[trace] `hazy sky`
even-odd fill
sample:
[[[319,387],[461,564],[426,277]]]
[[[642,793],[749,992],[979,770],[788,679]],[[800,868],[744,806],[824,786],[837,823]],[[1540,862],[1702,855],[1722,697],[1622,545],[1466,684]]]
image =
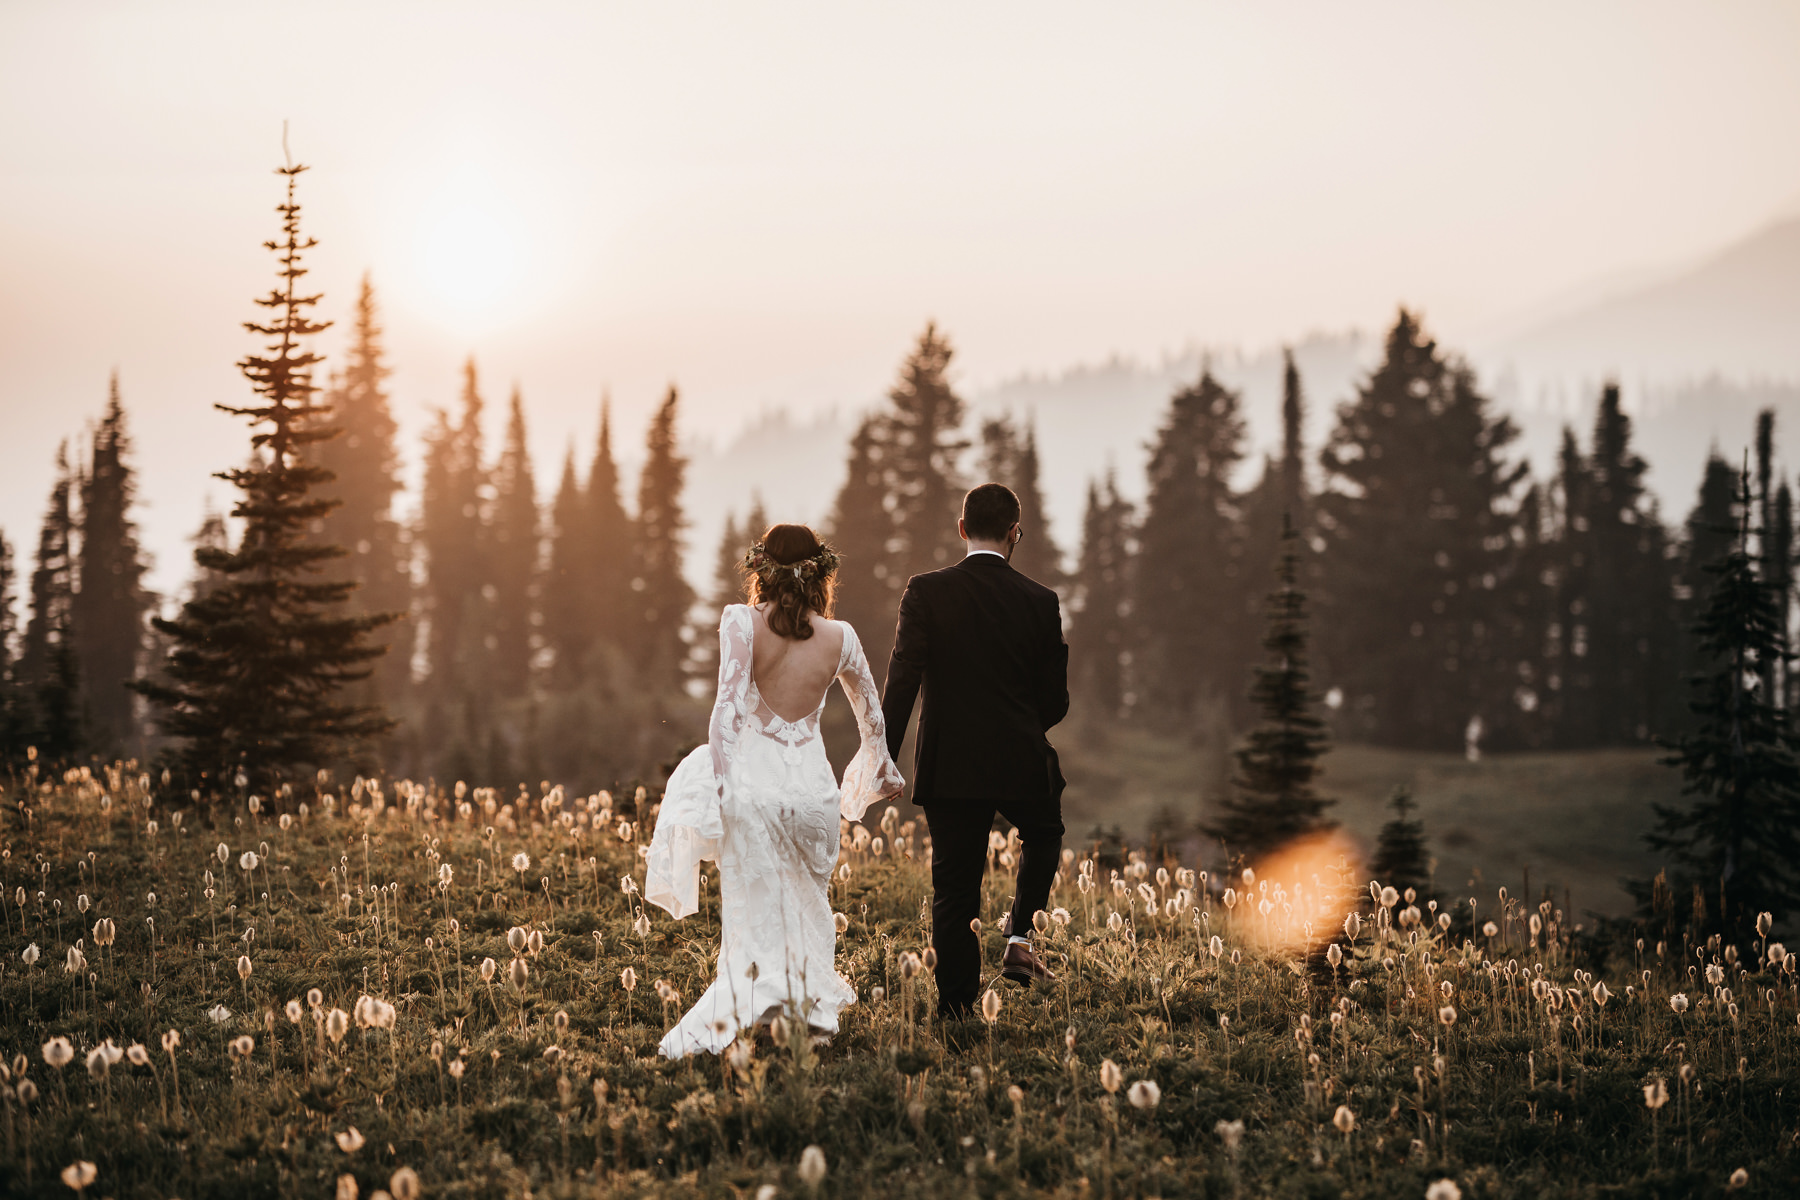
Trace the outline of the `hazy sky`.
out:
[[[1194,343],[1260,345],[1320,328],[1379,327],[1404,300],[1454,344],[1574,286],[1703,254],[1800,204],[1800,4],[1243,4],[490,4],[4,3],[0,18],[0,526],[28,558],[56,444],[98,413],[115,367],[134,423],[159,587],[186,577],[182,539],[197,525],[210,471],[242,458],[245,432],[209,406],[246,395],[233,363],[254,346],[240,326],[269,285],[283,119],[295,157],[314,166],[302,191],[326,316],[344,317],[360,273],[371,271],[386,311],[395,395],[410,438],[430,406],[453,401],[459,361],[475,353],[496,408],[516,381],[526,396],[545,487],[571,435],[587,447],[602,389],[610,388],[633,451],[650,403],[670,380],[683,386],[690,432],[723,437],[762,406],[857,408],[876,398],[927,317],[949,328],[967,388],[1120,353],[1148,357]]]

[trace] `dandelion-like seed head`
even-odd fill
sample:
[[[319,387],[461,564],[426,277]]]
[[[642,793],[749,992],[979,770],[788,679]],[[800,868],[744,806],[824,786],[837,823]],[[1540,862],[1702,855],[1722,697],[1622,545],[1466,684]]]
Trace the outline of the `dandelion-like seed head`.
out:
[[[628,966],[622,970],[620,977],[622,987],[628,992],[633,992],[637,984],[637,977],[635,971],[632,967]]]
[[[351,1126],[335,1135],[335,1139],[341,1151],[347,1154],[353,1154],[363,1147],[365,1143],[365,1138],[355,1126]]]
[[[411,1167],[401,1167],[390,1177],[389,1188],[394,1200],[418,1200],[421,1187],[417,1173]]]
[[[97,1176],[97,1169],[94,1163],[84,1160],[79,1160],[62,1169],[61,1180],[72,1190],[81,1191],[93,1184]]]
[[[140,1043],[134,1043],[125,1052],[127,1060],[134,1066],[148,1066],[150,1059],[148,1048]]]
[[[507,931],[506,940],[509,948],[515,954],[522,953],[526,946],[527,936],[526,932],[522,927],[514,926]]]
[[[206,1015],[213,1023],[223,1025],[233,1017],[231,1011],[222,1004],[217,1004],[212,1008],[207,1010]]]
[[[1668,1094],[1665,1079],[1658,1077],[1642,1087],[1646,1106],[1653,1111],[1659,1109],[1668,1101]]]
[[[255,870],[261,861],[255,851],[245,851],[239,858],[238,867],[246,872]]]
[[[248,1035],[241,1035],[229,1042],[229,1049],[234,1057],[247,1058],[253,1053],[255,1046],[254,1039]]]
[[[340,1008],[333,1008],[326,1016],[324,1024],[326,1034],[334,1044],[340,1044],[350,1028],[350,1015]]]
[[[833,923],[835,931],[840,935],[846,932],[849,926],[849,919],[844,913],[836,913],[833,917]]]
[[[934,947],[927,947],[923,953],[921,961],[924,969],[930,971],[935,971],[938,960],[937,953]]]
[[[1343,956],[1340,946],[1334,942],[1327,947],[1326,958],[1329,965],[1335,969],[1341,965]]]
[[[1682,993],[1673,993],[1668,1000],[1673,1011],[1678,1014],[1685,1013],[1689,1006],[1688,997]]]
[[[1444,1178],[1436,1181],[1429,1185],[1425,1194],[1425,1200],[1462,1200],[1462,1194],[1459,1186],[1452,1179]]]
[[[1449,1027],[1455,1024],[1457,1017],[1457,1011],[1453,1006],[1445,1005],[1438,1010],[1438,1019],[1443,1026]]]
[[[827,1173],[827,1163],[822,1149],[816,1145],[809,1145],[803,1150],[798,1167],[799,1178],[810,1188],[817,1188]]]
[[[22,953],[21,957],[27,966],[33,965],[39,960],[40,954],[39,947],[34,943],[30,943]]]
[[[988,989],[982,999],[981,1008],[984,1019],[991,1025],[996,1021],[1001,1009],[1001,999],[998,993],[992,989]]]
[[[511,986],[516,990],[522,991],[529,979],[529,969],[525,959],[521,957],[515,957],[508,966],[508,979]]]
[[[1333,1117],[1333,1125],[1341,1133],[1347,1135],[1354,1130],[1356,1121],[1355,1115],[1347,1105],[1339,1105]]]
[[[1153,1110],[1159,1105],[1161,1097],[1160,1088],[1156,1081],[1144,1079],[1133,1082],[1127,1092],[1128,1101],[1136,1108],[1143,1110]]]
[[[479,972],[484,983],[491,983],[496,973],[497,965],[492,957],[485,957],[479,967]]]
[[[1104,1090],[1111,1094],[1116,1093],[1122,1083],[1122,1071],[1115,1062],[1109,1058],[1104,1058],[1100,1066],[1100,1081]]]
[[[67,1038],[60,1036],[51,1038],[43,1044],[41,1053],[45,1063],[51,1067],[59,1070],[66,1066],[74,1057],[74,1050]]]
[[[253,971],[253,966],[252,961],[248,955],[243,955],[238,959],[237,966],[237,972],[242,980],[248,980]]]
[[[510,862],[514,871],[522,874],[530,868],[531,861],[527,853],[521,851],[515,854]]]
[[[161,1038],[161,1045],[164,1052],[172,1054],[181,1044],[181,1038],[179,1032],[173,1028],[163,1034]]]

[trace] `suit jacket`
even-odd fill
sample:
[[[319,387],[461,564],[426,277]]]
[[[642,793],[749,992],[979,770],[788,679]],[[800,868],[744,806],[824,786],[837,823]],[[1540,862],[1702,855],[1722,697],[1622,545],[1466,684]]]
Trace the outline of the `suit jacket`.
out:
[[[1006,560],[994,554],[973,554],[953,566],[910,578],[903,596],[882,704],[890,753],[897,759],[916,697],[924,693],[912,778],[914,803],[927,804],[939,800],[1058,800],[1065,785],[1056,754],[1045,734],[1068,712],[1067,645],[1063,639],[1058,598],[1052,590],[1015,571]]]

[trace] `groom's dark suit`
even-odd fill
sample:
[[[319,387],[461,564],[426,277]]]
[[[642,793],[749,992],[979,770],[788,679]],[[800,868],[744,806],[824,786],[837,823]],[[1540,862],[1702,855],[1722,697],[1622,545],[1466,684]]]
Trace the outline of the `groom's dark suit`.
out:
[[[1045,733],[1068,713],[1067,656],[1056,593],[1015,571],[999,555],[975,552],[954,566],[911,578],[902,599],[883,702],[890,751],[897,759],[916,697],[924,690],[912,780],[914,802],[925,809],[933,844],[933,935],[941,1012],[966,1013],[976,1000],[981,968],[979,942],[968,926],[979,913],[980,887],[995,813],[1002,815],[1021,833],[1022,856],[1011,928],[1028,932],[1033,914],[1046,906],[1061,847],[1060,799],[1064,784],[1057,756]]]

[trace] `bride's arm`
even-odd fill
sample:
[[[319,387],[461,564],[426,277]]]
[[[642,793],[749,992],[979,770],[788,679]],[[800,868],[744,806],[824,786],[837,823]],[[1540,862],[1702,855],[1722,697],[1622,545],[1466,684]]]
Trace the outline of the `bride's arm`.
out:
[[[708,741],[715,775],[722,788],[728,767],[747,717],[747,694],[753,675],[752,643],[753,629],[751,613],[747,607],[735,605],[726,608],[722,615],[719,631],[720,643],[718,684],[709,726]]]
[[[881,699],[859,639],[849,625],[845,624],[846,650],[837,678],[855,713],[861,736],[861,748],[846,769],[840,792],[840,810],[847,819],[859,820],[873,802],[898,797],[904,789],[904,780],[890,754]]]

